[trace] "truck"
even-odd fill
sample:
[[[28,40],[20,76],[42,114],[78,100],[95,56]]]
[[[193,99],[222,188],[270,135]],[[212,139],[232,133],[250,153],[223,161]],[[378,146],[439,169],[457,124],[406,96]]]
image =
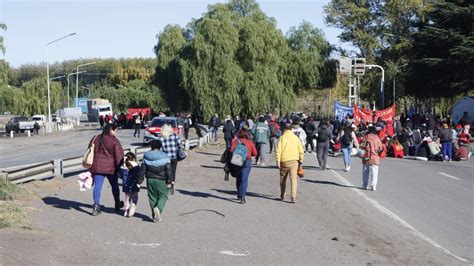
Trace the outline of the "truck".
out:
[[[88,121],[91,122],[97,122],[99,121],[99,117],[101,116],[105,117],[106,115],[113,116],[112,105],[107,99],[94,98],[96,99],[89,99],[88,102]]]
[[[5,126],[6,133],[8,134],[13,131],[14,132],[18,133],[19,132],[24,132],[27,130],[33,131],[36,122],[34,121],[29,121],[27,117],[21,116],[17,116],[9,120]]]

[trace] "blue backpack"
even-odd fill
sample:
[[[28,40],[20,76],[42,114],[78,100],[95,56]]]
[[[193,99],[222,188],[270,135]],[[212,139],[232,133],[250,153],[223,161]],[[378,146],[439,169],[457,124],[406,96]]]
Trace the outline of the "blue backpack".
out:
[[[244,143],[242,143],[238,138],[238,144],[232,153],[232,155],[230,163],[236,166],[242,167],[247,158],[248,150],[248,149]]]

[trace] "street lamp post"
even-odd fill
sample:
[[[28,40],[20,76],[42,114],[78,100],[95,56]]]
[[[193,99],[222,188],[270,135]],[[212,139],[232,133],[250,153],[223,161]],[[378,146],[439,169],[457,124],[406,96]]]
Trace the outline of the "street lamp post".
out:
[[[381,90],[380,88],[381,97],[380,102],[382,110],[385,106],[384,105],[384,71],[383,67],[382,67],[378,65],[372,65],[366,64],[365,67],[369,69],[371,69],[373,67],[379,68],[382,72],[381,83]]]
[[[71,75],[74,75],[87,72],[88,71],[80,71],[79,73],[75,72],[76,73],[71,73],[67,75],[67,84],[68,88],[67,93],[67,106],[69,109],[70,105],[70,83],[69,79]]]
[[[80,121],[79,117],[79,113],[77,112],[78,102],[78,95],[79,83],[78,85],[79,77],[79,68],[85,66],[95,64],[99,62],[97,61],[93,61],[95,62],[91,62],[78,65],[76,69],[76,97],[75,101],[76,113],[76,122],[78,126]]]
[[[49,42],[46,45],[46,57],[47,75],[47,79],[48,107],[48,122],[50,125],[51,121],[51,106],[50,87],[49,68],[49,45],[64,39],[71,36],[76,35],[76,33],[72,33],[62,37]],[[49,126],[48,132],[50,132],[51,128]]]

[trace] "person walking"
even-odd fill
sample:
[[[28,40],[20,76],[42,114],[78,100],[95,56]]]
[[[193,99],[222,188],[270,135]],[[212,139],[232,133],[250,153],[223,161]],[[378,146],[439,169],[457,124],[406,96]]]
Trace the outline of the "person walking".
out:
[[[137,160],[135,154],[129,151],[125,156],[125,161],[119,172],[119,178],[122,179],[122,191],[124,194],[124,217],[133,217],[135,213],[137,202],[138,204],[138,193],[140,189],[140,185],[143,181],[143,180]]]
[[[191,117],[188,113],[188,115],[184,115],[183,120],[184,136],[185,139],[187,140],[189,137],[189,132],[191,125],[192,127],[192,123],[193,125]]]
[[[301,144],[304,148],[306,145],[307,136],[304,129],[300,127],[300,120],[297,118],[295,118],[292,123],[293,127],[292,132],[300,139],[301,143]],[[286,129],[286,126],[285,127]]]
[[[142,176],[146,177],[147,190],[148,194],[149,204],[152,211],[152,218],[154,222],[159,222],[163,219],[161,217],[163,213],[166,202],[167,202],[171,187],[174,182],[174,177],[172,173],[171,161],[167,153],[162,151],[162,142],[159,140],[152,140],[150,144],[152,150],[144,153],[143,161],[140,169],[141,169]]]
[[[363,165],[362,172],[363,179],[363,183],[362,187],[365,189],[375,191],[377,187],[378,179],[378,174],[380,162],[380,154],[383,149],[383,145],[380,139],[377,135],[376,127],[372,125],[368,129],[368,133],[366,137],[365,148],[365,153],[362,160]]]
[[[173,130],[170,124],[165,124],[162,128],[161,135],[159,139],[162,144],[162,148],[165,153],[167,153],[170,159],[172,172],[171,171],[173,183],[171,184],[171,188],[170,190],[171,194],[174,194],[174,182],[176,178],[176,174],[178,161],[178,150],[182,148],[182,142],[180,138]]]
[[[261,166],[266,166],[266,162],[265,158],[267,150],[268,143],[270,138],[270,131],[268,126],[265,122],[265,118],[262,116],[258,118],[258,122],[254,127],[252,131],[252,133],[254,137],[254,141],[256,144],[257,154],[255,163],[258,164],[260,163]]]
[[[135,128],[134,134],[134,138],[135,136],[136,138],[138,133],[138,138],[140,138],[140,130],[142,123],[142,114],[140,113],[139,115],[135,115],[134,118],[134,130]]]
[[[224,137],[226,144],[226,149],[229,149],[231,145],[232,139],[234,138],[235,134],[235,127],[234,122],[229,115],[228,115],[224,123],[223,134],[224,132]]]
[[[110,184],[115,203],[115,211],[119,211],[123,207],[123,203],[120,199],[120,192],[119,190],[117,174],[120,167],[123,163],[124,155],[123,149],[120,142],[116,137],[118,126],[114,123],[112,124],[105,124],[101,134],[94,137],[89,144],[89,146],[94,142],[94,157],[92,165],[89,170],[93,177],[94,182],[93,197],[93,206],[92,215],[95,216],[101,213],[100,205],[101,191],[104,181],[107,178]]]
[[[441,141],[442,146],[442,150],[443,162],[444,162],[448,159],[450,163],[452,160],[452,134],[451,130],[446,122],[442,122],[442,128],[439,133],[440,143]]]
[[[351,124],[348,122],[346,123],[345,123],[344,127],[339,133],[336,139],[336,142],[340,141],[341,145],[341,149],[343,154],[343,160],[345,167],[345,171],[348,172],[350,171],[351,163],[351,155],[353,146],[355,146],[358,150],[359,146],[354,130],[354,128],[358,128],[353,124]]]
[[[299,138],[292,132],[293,126],[288,123],[285,127],[285,131],[279,140],[276,149],[276,160],[280,175],[280,199],[283,201],[285,198],[286,182],[288,175],[290,176],[291,186],[291,202],[295,203],[297,195],[297,172],[299,165],[303,163],[304,155],[303,147]]]
[[[247,129],[243,128],[239,132],[237,137],[233,141],[229,152],[233,153],[237,146],[242,144],[246,146],[247,150],[247,154],[246,159],[241,167],[233,165],[230,165],[232,175],[236,177],[237,198],[241,204],[246,204],[246,198],[245,198],[248,186],[249,176],[251,171],[252,165],[252,157],[257,155],[257,151],[255,146],[252,141],[249,140],[250,133]]]
[[[274,118],[271,118],[269,125],[270,135],[270,139],[269,146],[270,144],[270,149],[269,153],[271,154],[275,149],[276,152],[276,146],[278,142],[278,138],[281,136],[281,132],[279,124],[277,123],[276,122]]]
[[[211,131],[211,137],[215,138],[214,139],[214,144],[217,144],[218,138],[218,130],[221,124],[219,117],[217,113],[215,113],[213,117],[211,119],[209,123],[210,133]]]
[[[307,138],[306,140],[305,151],[308,152],[315,152],[314,142],[313,141],[315,137],[317,127],[313,117],[309,117],[311,118],[308,118],[306,123],[305,126],[305,130]],[[311,150],[308,149],[308,145],[311,149]]]
[[[332,140],[333,136],[331,130],[328,125],[328,121],[325,119],[323,119],[320,125],[317,130],[316,137],[317,143],[316,147],[317,157],[320,168],[320,170],[326,170],[327,158],[329,150],[329,144]]]

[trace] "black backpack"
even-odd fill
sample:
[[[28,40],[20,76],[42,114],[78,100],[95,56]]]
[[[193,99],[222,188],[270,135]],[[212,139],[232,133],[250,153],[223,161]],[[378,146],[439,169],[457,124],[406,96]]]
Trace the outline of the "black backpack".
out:
[[[342,145],[343,147],[347,147],[351,145],[352,143],[352,138],[351,134],[344,133],[344,135],[342,137]]]
[[[318,133],[317,141],[320,142],[327,142],[329,138],[329,136],[328,129],[320,129]]]

